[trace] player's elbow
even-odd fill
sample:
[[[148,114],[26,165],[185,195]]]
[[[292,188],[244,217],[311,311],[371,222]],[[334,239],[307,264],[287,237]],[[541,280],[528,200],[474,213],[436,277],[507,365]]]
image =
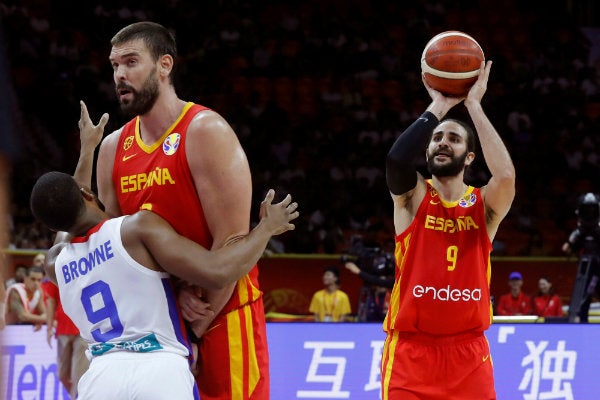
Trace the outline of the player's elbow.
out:
[[[507,194],[512,193],[514,197],[516,189],[516,176],[514,168],[506,168],[498,173],[494,173],[493,178],[499,188],[501,188],[503,193]]]
[[[389,191],[395,195],[399,195],[407,192],[413,189],[417,183],[417,179],[416,170],[414,166],[408,163],[398,162],[398,160],[388,157],[386,164],[386,181]]]
[[[514,167],[511,163],[511,165],[501,169],[500,171],[495,171],[493,175],[495,179],[496,179],[503,185],[510,186],[510,185],[514,186],[516,181],[516,172]]]

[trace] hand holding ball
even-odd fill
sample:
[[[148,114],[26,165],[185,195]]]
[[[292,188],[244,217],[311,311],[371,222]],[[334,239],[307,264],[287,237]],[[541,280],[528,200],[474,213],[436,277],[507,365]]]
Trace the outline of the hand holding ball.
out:
[[[465,97],[472,85],[477,81],[481,62],[485,60],[483,50],[474,38],[467,34],[459,31],[447,31],[434,36],[427,44],[424,49],[421,60],[421,67],[425,82],[434,89],[447,96],[458,97]]]

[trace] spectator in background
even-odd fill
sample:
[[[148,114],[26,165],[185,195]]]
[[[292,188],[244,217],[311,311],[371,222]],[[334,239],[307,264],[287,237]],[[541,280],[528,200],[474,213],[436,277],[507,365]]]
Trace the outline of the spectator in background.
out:
[[[511,292],[501,296],[497,305],[496,314],[502,316],[532,315],[531,297],[522,292],[523,279],[520,272],[515,271],[515,272],[510,273],[508,283]]]
[[[8,288],[12,286],[16,283],[23,283],[27,272],[27,266],[24,264],[18,263],[15,268],[14,276],[10,278],[6,281],[6,288]]]
[[[42,252],[38,253],[33,257],[32,263],[32,266],[37,266],[43,268],[44,268],[46,259],[46,254]]]
[[[325,288],[314,293],[309,307],[309,311],[314,314],[315,321],[320,322],[345,322],[351,313],[351,308],[348,295],[340,289],[339,271],[337,267],[331,266],[325,269],[322,279]]]
[[[28,269],[27,265],[20,263],[15,266],[14,276],[6,281],[6,286],[7,288],[17,283],[23,283]],[[39,267],[43,269],[45,262],[45,253],[37,253],[33,258],[32,262],[30,266],[35,266]]]
[[[23,283],[17,283],[7,289],[7,303],[5,319],[7,324],[31,324],[35,325],[35,331],[40,330],[42,325],[46,323],[46,309],[44,303],[42,290],[40,286],[41,282],[45,275],[44,270],[40,267],[33,266],[27,269],[25,278]]]
[[[539,290],[532,300],[533,313],[541,317],[558,317],[563,316],[562,302],[559,296],[555,294],[551,281],[548,277],[541,277],[538,282],[538,286]]]

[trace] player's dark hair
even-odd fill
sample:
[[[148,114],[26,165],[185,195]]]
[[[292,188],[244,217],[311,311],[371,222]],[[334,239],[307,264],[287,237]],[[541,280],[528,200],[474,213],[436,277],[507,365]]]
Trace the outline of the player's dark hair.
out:
[[[67,231],[74,226],[77,220],[85,211],[85,204],[78,185],[72,176],[58,171],[53,171],[44,174],[37,180],[32,190],[30,198],[30,207],[34,217],[42,222],[50,229],[56,231]]]
[[[165,54],[171,55],[175,60],[177,56],[177,49],[175,37],[168,29],[158,23],[147,21],[142,21],[131,24],[123,28],[113,36],[110,42],[112,46],[118,45],[138,39],[142,39],[150,51],[155,61]]]
[[[476,138],[473,130],[471,126],[468,124],[460,120],[452,118],[445,118],[447,119],[443,119],[440,123],[448,121],[453,122],[458,124],[464,128],[467,134],[467,148],[468,152],[475,152],[476,150]]]
[[[38,266],[31,266],[26,269],[26,276],[28,276],[32,273],[41,273],[44,275],[46,274],[44,269],[42,267]]]

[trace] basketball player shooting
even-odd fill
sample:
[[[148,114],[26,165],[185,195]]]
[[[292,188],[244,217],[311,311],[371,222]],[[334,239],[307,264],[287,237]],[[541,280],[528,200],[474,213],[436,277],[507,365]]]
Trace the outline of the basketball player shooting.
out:
[[[507,149],[482,108],[481,101],[486,91],[492,62],[481,62],[477,80],[465,97],[449,97],[434,89],[422,80],[432,100],[426,111],[398,137],[388,154],[386,165],[387,183],[393,200],[396,249],[395,253],[397,273],[384,328],[387,335],[383,351],[381,376],[382,382],[382,399],[496,399],[490,347],[483,333],[490,327],[492,312],[489,287],[491,270],[490,257],[493,240],[500,223],[510,209],[515,193],[515,170]],[[491,177],[485,187],[477,188],[464,183],[464,171],[475,159],[475,135],[471,127],[461,121],[443,118],[452,108],[463,102],[476,130]],[[431,179],[426,179],[416,169],[417,159],[423,156],[423,148]]]

